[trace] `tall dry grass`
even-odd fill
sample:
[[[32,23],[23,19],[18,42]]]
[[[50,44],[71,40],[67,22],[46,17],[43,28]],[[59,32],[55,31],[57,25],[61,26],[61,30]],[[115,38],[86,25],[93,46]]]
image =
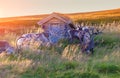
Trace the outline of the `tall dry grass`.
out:
[[[77,42],[71,43],[68,42],[68,40],[62,40],[56,45],[48,47],[40,46],[38,49],[38,51],[27,50],[23,50],[20,54],[15,54],[9,55],[3,54],[5,53],[0,54],[0,78],[68,78],[66,77],[71,78],[75,77],[82,78],[119,78],[120,74],[120,60],[119,62],[120,56],[120,32],[118,31],[120,24],[112,23],[112,26],[115,26],[115,30],[112,28],[106,28],[104,33],[98,36],[96,36],[95,40],[97,40],[101,43],[95,47],[95,51],[94,55],[90,56],[81,53],[80,46]],[[6,40],[13,46],[15,46],[15,43],[16,39],[19,35],[15,33],[9,33],[0,37],[0,40]],[[29,31],[25,31],[28,32],[36,32],[38,31],[31,30]]]

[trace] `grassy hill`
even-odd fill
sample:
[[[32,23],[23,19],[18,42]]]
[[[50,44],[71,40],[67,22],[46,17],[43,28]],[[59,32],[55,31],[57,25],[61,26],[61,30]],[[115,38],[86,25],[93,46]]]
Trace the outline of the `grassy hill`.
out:
[[[49,47],[41,46],[36,49],[38,50],[32,50],[30,49],[21,51],[20,53],[15,53],[11,55],[7,55],[6,53],[1,53],[0,56],[0,78],[119,78],[120,76],[120,26],[120,9],[114,9],[116,10],[111,10],[92,12],[83,13],[65,14],[74,20],[75,21],[81,24],[82,22],[85,23],[92,23],[100,25],[102,21],[102,25],[106,22],[108,23],[113,22],[110,27],[106,24],[105,26],[109,29],[106,29],[111,31],[107,32],[102,32],[104,33],[95,37],[95,41],[97,41],[100,43],[95,47],[94,51],[95,49],[94,55],[88,55],[81,53],[80,45],[76,42],[78,41],[73,41],[73,43],[71,43],[67,40],[60,40],[58,44]],[[0,26],[2,30],[0,30],[0,40],[5,40],[9,42],[12,46],[16,47],[16,40],[20,35],[15,34],[20,32],[25,33],[29,32],[27,30],[31,31],[33,26],[36,25],[36,22],[45,17],[49,15],[47,14],[45,15],[24,16],[18,17],[4,18],[0,18]],[[5,33],[7,34],[1,35],[2,34],[4,28],[6,30],[7,28],[16,33],[7,32]],[[23,26],[24,30],[20,28]],[[36,48],[36,45],[32,47]],[[118,31],[114,31],[114,30],[114,29]],[[115,22],[112,21],[117,21]]]
[[[88,25],[96,26],[100,26],[102,25],[107,26],[107,24],[115,22],[116,24],[118,23],[119,25],[120,21],[120,9],[114,9],[112,10],[97,11],[93,12],[77,13],[74,13],[64,14],[69,17],[75,22],[79,23],[81,26],[81,24]],[[50,14],[43,14],[45,15],[40,15],[24,16],[14,17],[4,18],[0,18],[0,30],[1,34],[3,32],[5,33],[6,31],[18,33],[18,34],[24,32],[22,31],[28,29],[33,29],[37,27],[38,27],[38,26],[37,22],[44,18],[48,16]],[[19,31],[21,32],[18,32]]]
[[[88,21],[92,23],[92,22],[95,23],[93,22],[98,23],[96,21],[102,22],[102,21],[106,22],[119,21],[120,21],[119,17],[120,19],[120,9],[114,9],[112,10],[97,11],[93,12],[77,13],[74,13],[64,14],[69,17],[74,21],[81,22],[87,22]],[[12,25],[16,26],[21,25],[36,25],[36,22],[44,18],[50,14],[45,14],[43,15],[39,15],[25,16],[14,17],[4,18],[0,18],[0,26]]]
[[[80,45],[76,43],[69,43],[68,40],[61,40],[57,45],[49,47],[40,46],[38,49],[39,50],[32,50],[30,49],[21,51],[19,54],[15,53],[11,55],[7,55],[4,53],[0,54],[0,78],[119,78],[120,76],[120,60],[119,62],[120,56],[120,37],[119,35],[120,33],[104,33],[104,34],[97,36],[97,40],[101,41],[102,40],[99,45],[95,47],[95,51],[94,55],[91,55],[89,56],[85,54],[82,54],[80,49]],[[15,45],[15,41],[17,37],[15,34],[12,34],[10,33],[0,37],[0,39],[8,40],[7,41],[11,43],[14,47]]]

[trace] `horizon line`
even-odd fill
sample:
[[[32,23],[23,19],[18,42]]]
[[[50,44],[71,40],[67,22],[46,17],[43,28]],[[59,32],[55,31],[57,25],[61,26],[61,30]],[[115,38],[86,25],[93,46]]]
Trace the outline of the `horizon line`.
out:
[[[114,8],[112,9],[107,9],[99,10],[87,11],[75,12],[60,12],[54,11],[49,13],[45,13],[35,14],[29,14],[21,15],[11,16],[3,17],[5,16],[1,17],[0,18],[0,19],[9,18],[21,17],[25,17],[29,16],[27,17],[31,16],[44,15],[48,15],[54,12],[65,14],[69,14],[82,13],[87,13],[98,12],[107,11],[120,9],[120,8]]]

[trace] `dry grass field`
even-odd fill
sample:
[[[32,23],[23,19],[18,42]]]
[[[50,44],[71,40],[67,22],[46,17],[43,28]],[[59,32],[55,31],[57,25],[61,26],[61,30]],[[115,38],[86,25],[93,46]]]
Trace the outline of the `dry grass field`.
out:
[[[105,29],[102,34],[95,37],[95,40],[99,41],[99,43],[95,48],[95,54],[90,56],[81,53],[80,46],[77,42],[70,43],[66,40],[61,40],[57,45],[48,47],[40,46],[37,51],[31,50],[24,50],[19,54],[15,52],[14,54],[10,55],[6,55],[5,53],[1,53],[0,56],[0,78],[120,78],[120,27],[120,9],[116,9],[116,10],[103,11],[97,12],[81,13],[71,14],[67,14],[68,16],[81,25],[83,23],[86,25],[90,25],[101,27],[105,27]],[[16,47],[15,44],[16,39],[20,34],[32,32],[37,32],[36,27],[38,27],[36,24],[37,21],[46,16],[46,15],[41,16],[37,15],[38,16],[29,16],[10,18],[1,18],[0,21],[0,40],[7,40],[12,46]]]

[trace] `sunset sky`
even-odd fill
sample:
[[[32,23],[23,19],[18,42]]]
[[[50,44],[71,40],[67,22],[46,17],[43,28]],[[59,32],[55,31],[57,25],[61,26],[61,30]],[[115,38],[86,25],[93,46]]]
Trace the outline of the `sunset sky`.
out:
[[[46,14],[54,12],[69,13],[84,12],[96,11],[100,10],[104,10],[111,9],[120,8],[120,0],[0,0],[0,18],[5,17],[21,16],[32,15]]]

